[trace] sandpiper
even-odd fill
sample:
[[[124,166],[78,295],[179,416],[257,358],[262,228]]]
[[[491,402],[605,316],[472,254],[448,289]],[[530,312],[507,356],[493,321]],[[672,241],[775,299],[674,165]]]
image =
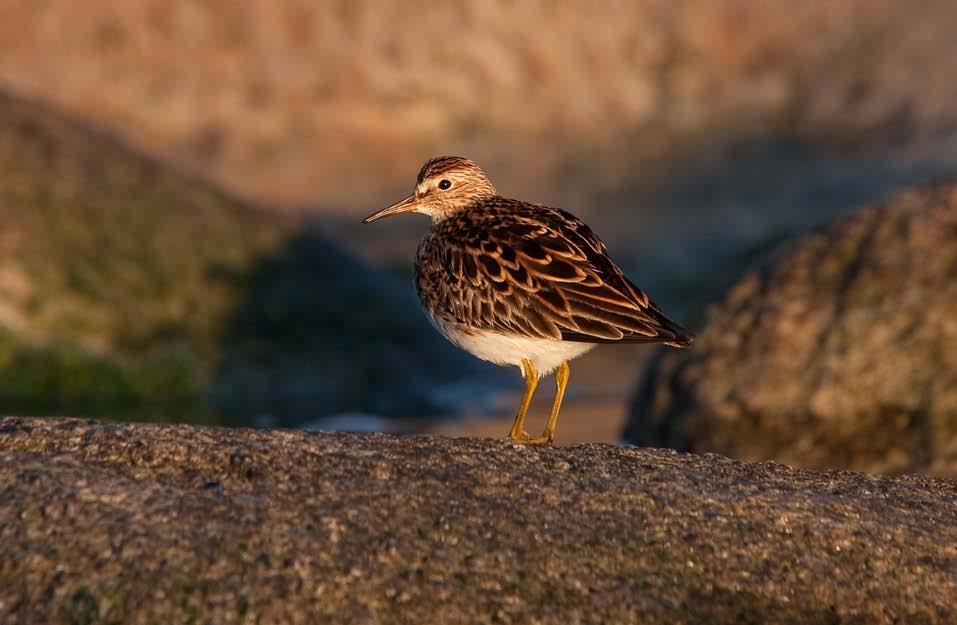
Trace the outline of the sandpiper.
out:
[[[415,286],[424,309],[436,328],[455,345],[489,362],[520,367],[526,384],[524,394],[508,438],[517,443],[539,444],[552,442],[570,370],[567,362],[602,343],[660,343],[681,348],[689,346],[694,336],[669,318],[640,290],[632,284],[609,256],[605,245],[582,221],[566,211],[499,196],[484,171],[475,162],[463,157],[446,156],[430,159],[419,172],[412,195],[363,219],[363,224],[408,211],[429,215],[433,226],[418,247],[415,266]],[[524,419],[540,377],[555,371],[556,393],[542,436],[532,439],[524,429]]]

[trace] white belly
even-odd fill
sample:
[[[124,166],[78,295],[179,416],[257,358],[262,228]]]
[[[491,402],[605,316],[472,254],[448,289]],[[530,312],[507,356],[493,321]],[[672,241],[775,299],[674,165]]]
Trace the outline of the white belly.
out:
[[[534,364],[541,377],[549,373],[563,363],[579,356],[592,349],[596,344],[537,338],[531,338],[488,331],[471,329],[463,330],[456,325],[447,323],[433,318],[433,322],[437,329],[454,344],[481,359],[500,365],[512,365],[520,367],[523,359],[528,359]]]

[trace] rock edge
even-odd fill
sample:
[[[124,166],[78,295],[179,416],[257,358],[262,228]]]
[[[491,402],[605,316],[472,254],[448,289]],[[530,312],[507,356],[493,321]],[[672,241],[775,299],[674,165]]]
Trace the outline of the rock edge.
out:
[[[774,463],[744,463],[717,456],[591,444],[559,448],[525,448],[493,440],[217,428],[10,417],[0,419],[0,621],[23,623],[656,623],[660,622],[937,623],[957,620],[957,482],[919,476],[881,477],[841,471],[809,472]]]

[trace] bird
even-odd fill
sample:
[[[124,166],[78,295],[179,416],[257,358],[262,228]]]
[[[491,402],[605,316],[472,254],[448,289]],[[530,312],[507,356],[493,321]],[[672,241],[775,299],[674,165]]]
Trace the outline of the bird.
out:
[[[481,166],[461,156],[441,156],[428,160],[419,172],[411,195],[362,219],[365,224],[404,213],[421,213],[431,218],[431,228],[417,247],[414,270],[414,286],[426,315],[438,331],[452,343],[479,358],[503,366],[519,366],[526,386],[507,440],[521,444],[552,444],[561,406],[570,375],[569,361],[604,343],[659,343],[678,348],[689,347],[694,335],[668,317],[646,294],[632,283],[610,256],[607,247],[582,220],[564,210],[500,196]],[[554,372],[557,387],[542,436],[532,438],[524,428],[525,419],[540,378]]]

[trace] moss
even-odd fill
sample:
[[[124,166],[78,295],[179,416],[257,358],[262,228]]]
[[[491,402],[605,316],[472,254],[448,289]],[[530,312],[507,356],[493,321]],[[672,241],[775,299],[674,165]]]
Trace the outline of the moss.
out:
[[[120,359],[92,354],[80,348],[64,344],[33,346],[25,344],[8,332],[0,330],[0,411],[40,415],[59,414],[66,407],[79,416],[96,416],[109,415],[116,418],[135,418],[139,420],[167,419],[172,415],[179,415],[177,420],[216,422],[213,412],[202,403],[202,381],[196,362],[184,351],[163,353],[144,359]]]

